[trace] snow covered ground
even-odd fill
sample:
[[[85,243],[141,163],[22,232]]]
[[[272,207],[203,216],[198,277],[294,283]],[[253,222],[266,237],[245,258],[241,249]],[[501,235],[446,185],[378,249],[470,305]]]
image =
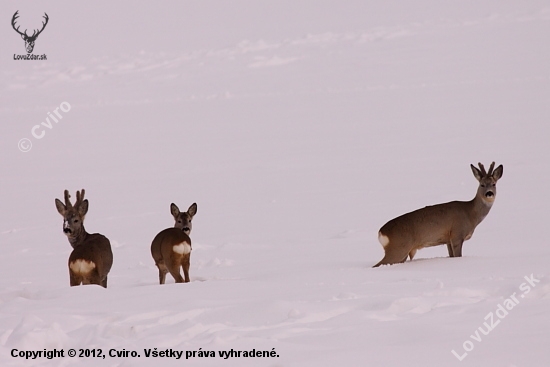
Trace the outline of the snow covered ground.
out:
[[[119,1],[24,3],[4,0],[0,5],[2,24],[0,35],[0,366],[336,366],[482,366],[541,367],[550,365],[550,296],[548,239],[550,103],[550,5],[547,1],[471,0],[372,1],[210,0],[150,2]],[[376,234],[385,222],[405,212],[440,202],[472,199],[478,186],[468,164],[494,161],[505,166],[493,209],[463,248],[463,258],[448,258],[444,246],[421,250],[411,263],[371,269],[384,255]],[[90,204],[85,228],[110,238],[115,256],[107,290],[97,286],[69,287],[67,259],[71,251],[53,200],[85,187]],[[158,274],[149,251],[154,235],[173,224],[169,209],[171,201],[183,208],[198,202],[192,235],[191,283],[158,285]],[[47,54],[47,61],[15,61],[13,54],[25,54],[24,42],[8,23],[17,9],[21,28],[38,28],[46,11],[50,22],[36,41],[34,55]],[[38,351],[64,349],[65,358],[27,360],[12,356],[13,351]],[[276,357],[219,357],[219,351],[276,351]],[[68,349],[102,350],[106,358],[67,358]],[[183,352],[182,359],[145,357],[153,348]],[[47,128],[49,114],[61,106],[62,119]],[[140,357],[110,357],[109,350],[136,352]]]

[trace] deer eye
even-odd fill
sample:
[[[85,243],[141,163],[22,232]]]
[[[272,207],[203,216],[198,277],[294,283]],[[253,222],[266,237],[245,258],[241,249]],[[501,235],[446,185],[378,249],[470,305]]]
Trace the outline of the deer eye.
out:
[[[179,219],[178,223],[182,223],[181,219],[180,221]]]
[[[74,223],[78,223],[78,219],[76,219],[75,218]]]

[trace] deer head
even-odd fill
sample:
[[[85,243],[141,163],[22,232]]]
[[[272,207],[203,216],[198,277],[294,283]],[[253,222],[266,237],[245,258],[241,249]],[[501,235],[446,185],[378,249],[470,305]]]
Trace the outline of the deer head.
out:
[[[172,203],[170,207],[171,213],[174,217],[175,223],[174,227],[180,229],[189,236],[192,228],[192,220],[197,211],[197,204],[193,203],[186,212],[180,212],[180,211],[176,204]]]
[[[493,162],[490,166],[488,171],[486,171],[484,166],[480,163],[478,163],[479,169],[472,165],[471,166],[472,171],[476,179],[479,181],[480,185],[478,189],[478,194],[483,200],[487,204],[491,204],[495,200],[496,194],[496,184],[498,180],[502,177],[503,173],[503,166],[501,165],[494,170],[495,162]]]
[[[12,19],[12,26],[16,32],[20,34],[22,38],[25,42],[25,45],[27,53],[32,53],[34,47],[35,41],[38,36],[44,29],[48,22],[49,18],[45,12],[45,22],[42,22],[43,26],[41,30],[34,30],[31,36],[27,35],[27,30],[23,33],[19,31],[19,25],[16,29],[16,20],[19,16],[17,10]]]
[[[80,190],[82,191],[77,191],[76,196],[77,199],[73,207],[70,201],[70,196],[68,190],[64,190],[65,205],[59,199],[55,199],[55,205],[60,215],[64,217],[63,226],[63,231],[69,239],[69,242],[74,246],[79,238],[86,234],[83,224],[89,205],[88,200],[84,200],[85,189]]]

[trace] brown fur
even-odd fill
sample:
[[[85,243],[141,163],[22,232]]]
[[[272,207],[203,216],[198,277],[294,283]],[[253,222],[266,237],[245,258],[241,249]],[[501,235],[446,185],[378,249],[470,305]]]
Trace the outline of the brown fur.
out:
[[[470,201],[456,201],[430,206],[407,213],[389,221],[379,230],[379,240],[384,236],[390,240],[384,248],[385,255],[381,261],[374,266],[399,263],[405,262],[408,256],[412,260],[418,250],[422,248],[446,244],[450,257],[462,257],[462,243],[471,238],[476,227],[485,217],[489,212],[496,196],[496,182],[502,177],[503,171],[502,165],[493,171],[494,165],[493,161],[488,173],[484,169],[483,165],[479,163],[480,170],[471,165],[473,174],[480,183],[476,196]]]
[[[74,286],[82,284],[96,284],[107,288],[107,277],[112,265],[113,260],[113,256],[109,240],[104,236],[98,233],[92,234],[87,233],[83,224],[89,205],[88,200],[84,200],[84,188],[81,192],[77,191],[77,200],[73,206],[70,201],[70,196],[67,189],[65,192],[65,205],[58,199],[54,200],[58,211],[64,217],[64,223],[63,230],[67,236],[73,250],[69,257],[68,263],[70,280],[70,285]]]
[[[180,212],[178,207],[172,203],[171,206],[171,212],[175,220],[175,224],[173,228],[167,228],[156,235],[151,244],[151,253],[156,265],[159,270],[159,284],[165,284],[165,278],[168,271],[172,275],[177,283],[190,282],[189,272],[190,264],[190,253],[179,253],[174,251],[174,246],[181,244],[188,244],[191,250],[191,240],[189,236],[192,228],[192,217],[196,214],[197,208],[196,202],[189,207],[188,212]],[[183,268],[184,278],[181,276],[180,267]]]

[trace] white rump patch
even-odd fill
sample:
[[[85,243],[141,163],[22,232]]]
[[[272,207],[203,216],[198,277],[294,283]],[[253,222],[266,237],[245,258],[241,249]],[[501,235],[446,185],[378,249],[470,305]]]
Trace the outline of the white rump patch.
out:
[[[191,245],[185,241],[181,243],[173,246],[173,250],[175,253],[182,254],[189,254],[191,251]]]
[[[92,270],[96,268],[96,264],[95,263],[91,261],[87,261],[82,259],[78,259],[77,261],[71,262],[69,266],[73,273],[83,275],[89,274]]]
[[[390,242],[388,237],[380,232],[378,237],[379,241],[383,247],[384,248],[386,248]]]

